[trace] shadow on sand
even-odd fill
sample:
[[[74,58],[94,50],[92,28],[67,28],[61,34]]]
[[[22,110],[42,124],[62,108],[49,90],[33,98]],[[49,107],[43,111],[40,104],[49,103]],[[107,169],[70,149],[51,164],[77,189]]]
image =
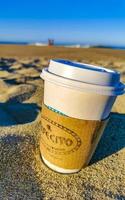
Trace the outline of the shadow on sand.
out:
[[[5,103],[0,103],[0,126],[9,126],[14,125],[23,124],[31,122],[35,120],[37,116],[40,111],[40,107],[37,104],[33,103],[29,103],[13,102],[7,102]]]
[[[12,63],[13,65],[16,61],[16,59],[10,58],[6,59],[8,58],[0,58],[0,71],[6,71],[10,73],[14,72],[14,69],[11,69]]]
[[[111,116],[107,126],[100,141],[96,150],[90,162],[90,165],[100,160],[104,159],[104,158],[113,154],[125,147],[125,114],[113,113],[111,113]]]

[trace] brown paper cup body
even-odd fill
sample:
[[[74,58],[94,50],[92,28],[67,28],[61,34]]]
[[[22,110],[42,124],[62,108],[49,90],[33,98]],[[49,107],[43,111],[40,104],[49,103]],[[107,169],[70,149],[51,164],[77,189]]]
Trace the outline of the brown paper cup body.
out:
[[[40,142],[40,151],[42,156],[50,163],[60,168],[73,170],[76,169],[80,170],[83,167],[87,166],[94,152],[103,132],[105,127],[108,120],[97,121],[91,120],[83,120],[70,117],[64,116],[52,111],[49,109],[43,104],[42,109],[41,120],[42,126]]]

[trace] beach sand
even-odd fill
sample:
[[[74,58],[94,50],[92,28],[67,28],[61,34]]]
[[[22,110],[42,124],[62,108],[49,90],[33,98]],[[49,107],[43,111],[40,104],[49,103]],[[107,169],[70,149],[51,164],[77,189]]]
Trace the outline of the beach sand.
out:
[[[43,67],[47,66],[50,58],[66,58],[88,63],[96,64],[120,71],[122,75],[121,79],[125,82],[125,51],[105,49],[72,49],[60,47],[44,47],[1,45],[0,48],[0,127],[0,200],[39,200],[43,199],[48,200],[110,200],[125,200],[125,115],[125,96],[119,96],[113,108],[110,120],[106,128],[96,151],[90,163],[90,165],[76,174],[70,175],[63,175],[54,172],[44,165],[41,159],[39,149],[39,141],[41,125],[40,122],[40,114],[42,103],[44,87],[43,82],[39,76]]]

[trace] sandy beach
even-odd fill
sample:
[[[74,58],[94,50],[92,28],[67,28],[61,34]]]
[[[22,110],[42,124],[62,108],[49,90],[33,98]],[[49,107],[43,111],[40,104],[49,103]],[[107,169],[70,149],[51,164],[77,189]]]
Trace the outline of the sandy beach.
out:
[[[125,96],[119,96],[112,110],[111,117],[102,137],[97,149],[90,163],[90,165],[76,174],[70,175],[62,175],[54,172],[44,165],[41,159],[39,149],[39,141],[41,125],[40,122],[40,114],[42,107],[42,102],[44,87],[43,82],[40,76],[43,67],[47,66],[50,58],[65,58],[87,63],[95,64],[110,68],[121,72],[121,80],[125,83],[125,51],[121,50],[101,49],[92,48],[88,49],[82,49],[58,47],[38,47],[32,46],[0,45],[0,200],[55,200],[121,200],[125,200],[125,117]]]

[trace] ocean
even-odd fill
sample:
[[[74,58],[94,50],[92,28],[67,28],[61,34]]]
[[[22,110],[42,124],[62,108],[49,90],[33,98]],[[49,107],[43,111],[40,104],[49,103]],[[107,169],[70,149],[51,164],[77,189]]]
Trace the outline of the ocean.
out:
[[[75,43],[70,43],[72,42],[68,43],[64,43],[58,42],[60,43],[55,43],[55,46],[62,46],[76,48],[74,47],[79,48],[92,48],[90,47],[97,48],[105,48],[114,49],[125,50],[125,46],[118,46],[112,45],[114,46],[102,45],[94,45]],[[43,42],[24,42],[8,41],[0,41],[0,45],[27,45],[42,46],[47,46],[47,43]]]

